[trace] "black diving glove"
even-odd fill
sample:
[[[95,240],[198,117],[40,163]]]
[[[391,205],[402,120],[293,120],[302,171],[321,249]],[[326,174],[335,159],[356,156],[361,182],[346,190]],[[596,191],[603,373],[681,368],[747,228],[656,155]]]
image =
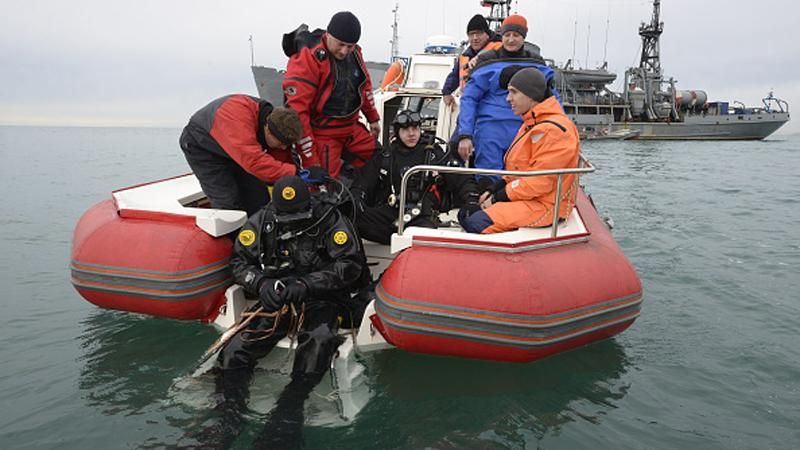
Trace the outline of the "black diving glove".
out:
[[[360,189],[354,188],[350,190],[353,198],[354,205],[358,213],[364,213],[366,208],[366,193]]]
[[[465,203],[460,210],[459,215],[465,214],[463,215],[469,216],[481,210],[479,199],[479,194],[476,192],[469,192],[467,196]]]
[[[507,184],[505,180],[501,179],[502,180],[497,181],[494,186],[492,190],[492,203],[503,202],[509,202],[510,200],[506,192],[506,184]]]
[[[298,305],[305,300],[309,292],[308,286],[302,281],[298,279],[284,279],[285,286],[280,295],[283,304],[290,304]]]
[[[493,194],[492,195],[493,203],[502,202],[509,202],[510,200],[504,187]]]
[[[273,312],[277,311],[285,304],[281,297],[281,293],[284,289],[283,284],[280,280],[270,279],[266,279],[261,285],[259,289],[259,301],[266,312]]]
[[[491,190],[492,193],[496,193],[500,191],[504,191],[507,184],[505,180],[501,179],[494,183],[494,184]]]

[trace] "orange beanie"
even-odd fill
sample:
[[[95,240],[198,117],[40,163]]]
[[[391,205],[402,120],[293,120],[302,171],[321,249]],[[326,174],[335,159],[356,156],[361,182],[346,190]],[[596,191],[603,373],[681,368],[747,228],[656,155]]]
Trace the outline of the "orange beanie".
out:
[[[503,22],[501,27],[499,31],[501,35],[509,31],[514,31],[520,34],[525,38],[527,34],[528,30],[527,21],[523,16],[519,15],[509,15]]]

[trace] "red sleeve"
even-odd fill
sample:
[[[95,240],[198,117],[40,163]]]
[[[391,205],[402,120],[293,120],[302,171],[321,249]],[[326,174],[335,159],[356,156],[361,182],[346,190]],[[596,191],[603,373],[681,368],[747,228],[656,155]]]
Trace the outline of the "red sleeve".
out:
[[[258,126],[258,106],[250,100],[243,97],[233,97],[223,103],[216,112],[210,134],[229,156],[246,171],[264,182],[272,183],[282,176],[295,174],[296,169],[293,164],[281,162],[265,152],[256,137],[256,132],[254,128]]]
[[[319,165],[319,160],[314,151],[314,138],[310,122],[310,118],[314,100],[321,86],[319,61],[314,55],[313,48],[304,48],[289,59],[282,86],[286,100],[286,104],[297,112],[303,125],[303,136],[298,142],[297,146],[300,154],[304,161],[304,165]]]
[[[363,55],[360,48],[358,48],[358,54],[366,73],[366,81],[362,93],[362,101],[361,110],[369,123],[373,123],[379,121],[380,117],[376,109],[373,96],[372,82],[368,70],[366,70],[366,63],[364,62]]]

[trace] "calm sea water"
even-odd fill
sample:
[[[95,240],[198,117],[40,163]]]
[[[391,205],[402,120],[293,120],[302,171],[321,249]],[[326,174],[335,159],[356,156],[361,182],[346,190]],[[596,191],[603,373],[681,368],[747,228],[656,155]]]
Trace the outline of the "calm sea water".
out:
[[[642,315],[628,331],[613,339],[534,363],[522,365],[456,360],[390,351],[365,357],[367,404],[353,420],[325,423],[323,409],[330,401],[317,395],[304,432],[308,448],[624,448],[797,448],[800,444],[800,184],[800,136],[789,136],[764,142],[706,143],[588,142],[583,149],[599,170],[583,179],[602,214],[614,218],[614,235],[641,275],[646,295]],[[216,333],[204,325],[138,317],[99,309],[82,300],[70,285],[68,268],[72,230],[82,212],[117,188],[189,171],[177,146],[178,129],[0,128],[0,281],[3,312],[0,333],[0,448],[162,448],[191,443],[183,437],[207,418],[207,388],[181,383]],[[264,414],[256,410],[249,418],[247,433],[236,445],[244,449],[259,430]],[[288,378],[278,370],[259,372],[255,383],[280,387]]]

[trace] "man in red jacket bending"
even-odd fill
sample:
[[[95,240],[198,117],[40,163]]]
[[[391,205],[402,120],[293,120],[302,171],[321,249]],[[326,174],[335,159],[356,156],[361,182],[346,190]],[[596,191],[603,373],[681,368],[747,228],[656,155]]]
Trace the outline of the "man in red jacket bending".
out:
[[[294,159],[292,147],[302,135],[302,126],[296,112],[284,107],[274,108],[266,101],[246,95],[237,94],[218,98],[196,112],[184,129],[179,142],[188,163],[198,179],[213,208],[245,210],[251,216],[270,201],[267,186],[283,176],[298,175],[310,183],[325,177],[324,170],[319,167],[310,167],[306,170],[301,170],[301,166],[309,166],[308,161],[301,158]]]
[[[299,142],[304,158],[309,158],[311,166],[318,163],[334,177],[339,177],[343,158],[355,167],[360,167],[371,158],[377,146],[376,138],[380,132],[379,117],[373,101],[371,81],[358,42],[361,32],[360,21],[350,12],[338,12],[331,19],[325,32],[319,38],[293,45],[282,85],[287,105],[298,112],[303,126],[303,136]],[[369,124],[369,131],[359,121],[359,111],[363,112]]]

